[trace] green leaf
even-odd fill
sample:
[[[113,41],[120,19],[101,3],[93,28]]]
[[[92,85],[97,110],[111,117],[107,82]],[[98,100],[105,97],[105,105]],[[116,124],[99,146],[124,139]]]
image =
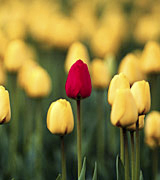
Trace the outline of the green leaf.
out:
[[[57,178],[55,179],[58,180],[62,180],[61,175],[62,174],[58,174]]]
[[[80,175],[78,179],[79,180],[85,180],[86,166],[86,158],[85,156],[83,163],[83,164]]]
[[[143,180],[143,174],[141,169],[140,172],[140,180]]]
[[[117,180],[124,180],[125,179],[124,172],[124,166],[119,156],[120,155],[117,155],[116,162],[116,168]]]
[[[97,163],[95,161],[95,165],[94,172],[92,180],[97,180]]]

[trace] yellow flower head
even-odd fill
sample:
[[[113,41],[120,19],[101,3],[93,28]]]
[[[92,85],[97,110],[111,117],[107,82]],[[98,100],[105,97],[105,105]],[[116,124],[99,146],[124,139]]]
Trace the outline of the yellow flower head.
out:
[[[148,74],[151,73],[156,73],[160,72],[160,46],[157,42],[151,41],[149,41],[145,46],[141,56],[141,66],[143,71]]]
[[[2,86],[0,86],[0,124],[7,123],[10,121],[11,117],[10,103],[9,94],[7,90],[4,90],[6,89]]]
[[[145,79],[144,73],[142,71],[139,60],[138,59],[134,54],[132,54],[130,53],[126,55],[122,60],[120,64],[118,72],[120,73],[123,72],[126,76],[128,79],[130,83],[131,84],[132,84],[136,81],[142,80]]]
[[[131,88],[131,91],[133,95],[138,109],[138,113],[141,114],[146,114],[148,111],[149,113],[151,101],[150,92],[150,88],[149,83],[143,80],[141,81],[139,81],[135,82]]]
[[[113,102],[111,113],[111,123],[115,126],[123,127],[123,128],[135,123],[137,123],[136,122],[138,118],[138,110],[134,99],[130,89],[121,89],[117,90],[115,98]]]
[[[117,90],[120,89],[130,89],[130,85],[128,80],[124,74],[122,73],[119,74],[114,76],[111,81],[109,86],[108,93],[108,100],[109,104],[113,105],[111,104],[113,104],[116,93]]]
[[[137,118],[139,118],[139,129],[143,129],[144,127],[144,119],[145,115],[141,115]],[[136,131],[136,123],[133,124],[129,126],[127,126],[127,129],[131,131]]]
[[[52,134],[56,134],[63,135],[68,134],[72,132],[74,127],[74,121],[72,109],[70,103],[64,99],[59,99],[51,104],[48,111],[47,116],[47,127]]]
[[[7,70],[13,72],[17,72],[22,65],[25,61],[27,59],[34,58],[34,56],[33,52],[23,41],[19,40],[15,40],[11,41],[7,47],[4,60],[4,64]]]
[[[27,76],[26,80],[25,85],[24,87],[27,94],[29,96],[33,98],[36,98],[48,96],[48,95],[51,91],[51,80],[49,75],[46,70],[41,67],[37,65],[38,66],[35,66],[31,69],[30,73],[27,74]]]
[[[107,87],[109,83],[111,78],[109,73],[108,70],[107,66],[106,66],[105,62],[100,59],[94,59],[91,64],[90,69],[91,67],[91,74],[92,84],[94,88],[99,88],[99,89],[103,88],[101,89],[107,88]]]
[[[82,43],[78,42],[74,42],[69,48],[66,59],[65,64],[65,71],[68,73],[71,67],[76,61],[80,59],[85,63],[88,65],[90,60],[89,57],[89,55],[87,49]]]
[[[160,125],[160,113],[157,111],[152,111],[152,112],[148,114],[146,118],[145,129],[145,141],[149,146],[153,148],[159,146],[160,146],[160,127],[159,129]]]
[[[4,85],[6,80],[6,74],[3,62],[0,58],[0,85]]]

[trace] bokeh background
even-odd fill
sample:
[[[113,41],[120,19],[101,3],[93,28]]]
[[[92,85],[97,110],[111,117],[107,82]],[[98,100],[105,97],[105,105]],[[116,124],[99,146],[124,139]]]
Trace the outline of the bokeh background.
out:
[[[139,59],[147,42],[151,40],[159,43],[160,37],[160,2],[157,0],[154,1],[148,0],[69,0],[4,0],[0,0],[0,79],[2,79],[0,83],[6,87],[10,94],[12,117],[10,123],[5,125],[0,125],[0,180],[8,180],[13,178],[16,180],[46,180],[55,179],[61,171],[60,138],[56,135],[52,135],[48,130],[46,124],[46,118],[48,109],[51,102],[61,98],[65,98],[70,101],[72,106],[75,120],[75,127],[73,132],[65,137],[65,147],[67,163],[67,180],[77,179],[76,131],[76,102],[66,96],[65,89],[65,84],[67,77],[67,73],[65,69],[65,62],[69,47],[76,41],[80,41],[87,49],[91,63],[94,58],[99,58],[111,62],[109,69],[111,77],[118,72],[119,65],[124,56],[130,53],[134,53]],[[89,98],[82,100],[82,147],[83,158],[85,155],[87,159],[87,164],[86,179],[90,180],[92,178],[95,161],[97,161],[97,152],[96,148],[97,144],[97,119],[100,117],[103,121],[105,145],[105,155],[103,163],[99,162],[98,175],[98,179],[103,180],[109,180],[116,179],[116,156],[119,152],[119,128],[113,127],[110,122],[110,106],[107,101],[107,88],[97,89],[93,87],[91,96]],[[48,96],[40,98],[30,97],[18,83],[17,79],[19,73],[19,69],[14,70],[5,63],[9,53],[13,59],[15,65],[19,58],[32,59],[48,72],[52,83],[52,89]],[[144,132],[142,129],[141,134],[141,167],[143,174],[145,180],[152,180],[152,150],[144,143]],[[160,110],[160,99],[159,95],[160,85],[160,77],[158,72],[147,75],[147,79],[151,86],[152,103],[151,110]],[[27,54],[20,49],[12,53],[8,50],[11,43],[17,39],[24,43],[29,50]]]

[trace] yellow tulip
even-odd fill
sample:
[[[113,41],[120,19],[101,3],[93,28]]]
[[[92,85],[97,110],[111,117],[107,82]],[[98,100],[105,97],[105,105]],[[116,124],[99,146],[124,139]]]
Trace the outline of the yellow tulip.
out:
[[[124,128],[135,123],[137,123],[136,122],[138,118],[138,110],[133,96],[130,89],[121,89],[117,90],[115,98],[112,106],[111,115],[111,123],[115,126],[123,127]]]
[[[126,76],[128,79],[130,83],[131,84],[132,84],[136,81],[142,80],[146,79],[145,78],[144,72],[143,74],[140,64],[139,66],[140,63],[138,59],[134,54],[130,53],[126,55],[122,60],[119,67],[118,73],[119,73],[123,72]]]
[[[5,52],[7,47],[8,41],[8,40],[5,35],[4,32],[3,33],[0,27],[0,57],[4,57]]]
[[[134,34],[134,38],[135,36],[136,41],[143,44],[150,40],[158,40],[159,36],[159,20],[156,16],[150,15],[145,16],[147,15],[143,16],[139,18],[135,27]]]
[[[26,59],[34,58],[35,54],[33,53],[32,49],[30,49],[23,41],[16,39],[18,40],[14,40],[10,42],[6,50],[4,61],[4,64],[7,70],[13,72],[17,72],[22,65],[24,63]]]
[[[108,70],[107,65],[106,67],[105,62],[100,59],[94,59],[91,64],[90,69],[91,67],[91,74],[92,84],[94,88],[103,89],[103,88],[107,88],[107,87],[109,83],[111,78],[109,73]]]
[[[159,129],[160,125],[160,112],[156,111],[152,111],[152,112],[148,114],[146,118],[145,129],[145,141],[149,146],[153,148],[157,146],[160,146],[160,127]]]
[[[87,49],[82,43],[78,42],[74,42],[69,48],[66,59],[65,64],[65,71],[68,73],[71,67],[76,61],[80,59],[85,63],[88,65],[90,60],[89,57],[89,55]]]
[[[144,119],[145,115],[141,115],[138,117],[139,121],[139,129],[143,129],[144,127]],[[136,123],[133,124],[129,126],[127,126],[127,129],[131,131],[136,131]]]
[[[149,41],[145,46],[141,56],[141,66],[143,71],[148,74],[151,73],[156,73],[160,72],[160,46],[157,42],[151,41]]]
[[[49,75],[46,70],[41,67],[37,65],[38,66],[34,66],[31,70],[30,73],[27,74],[27,76],[24,88],[25,88],[25,90],[28,96],[33,97],[31,98],[36,98],[48,96],[51,91],[51,80]]]
[[[48,111],[47,116],[47,127],[52,134],[55,134],[64,135],[72,132],[74,127],[74,121],[72,109],[70,103],[64,99],[59,99],[51,104]]]
[[[11,117],[10,103],[9,94],[7,90],[4,90],[6,89],[2,86],[0,86],[0,124],[7,123],[10,121]]]
[[[138,109],[138,113],[141,114],[146,114],[150,109],[151,100],[150,93],[150,88],[149,83],[143,80],[141,81],[139,81],[135,82],[131,88],[131,91],[133,95]]]
[[[18,84],[21,88],[25,89],[25,85],[27,81],[27,79],[30,74],[30,73],[35,66],[38,66],[38,64],[36,63],[37,62],[31,59],[29,59],[25,61],[21,67],[18,72],[17,80]]]
[[[109,86],[108,93],[108,100],[109,104],[113,105],[111,104],[113,104],[116,93],[117,90],[120,89],[126,89],[124,88],[130,89],[130,85],[128,80],[124,74],[122,73],[115,75],[112,79]]]

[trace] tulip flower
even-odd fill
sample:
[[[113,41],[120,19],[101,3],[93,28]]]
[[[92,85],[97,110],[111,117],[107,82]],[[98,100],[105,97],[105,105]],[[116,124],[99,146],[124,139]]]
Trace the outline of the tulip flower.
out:
[[[139,65],[140,63],[137,57],[133,54],[130,53],[126,55],[122,60],[120,64],[118,72],[120,73],[123,72],[126,76],[128,79],[130,83],[131,84],[132,84],[137,81],[145,79],[144,73],[143,73],[140,65]]]
[[[145,115],[141,115],[138,117],[139,121],[139,125],[138,129],[143,129],[144,127],[144,119]],[[136,131],[136,123],[133,124],[129,126],[127,126],[127,130],[134,131]]]
[[[0,124],[7,123],[10,121],[11,117],[10,103],[9,94],[7,90],[4,90],[6,89],[2,86],[0,86]]]
[[[159,62],[160,56],[160,46],[157,42],[153,41],[149,41],[145,46],[141,56],[141,66],[143,71],[148,74],[151,73],[156,73],[160,72],[160,60]]]
[[[81,43],[77,41],[78,42],[74,42],[69,48],[66,59],[65,64],[65,71],[68,73],[71,67],[78,59],[82,59],[83,62],[87,64],[89,64],[90,58],[89,60],[89,55],[86,47]]]
[[[82,60],[78,60],[72,65],[68,74],[68,75],[65,86],[66,93],[68,97],[72,98],[77,100],[77,148],[78,166],[78,178],[80,175],[82,163],[81,160],[81,130],[80,111],[80,100],[89,96],[90,96],[92,88],[90,76],[87,65]]]
[[[51,80],[49,75],[46,70],[39,66],[34,66],[31,70],[29,74],[27,76],[25,84],[25,90],[28,96],[33,97],[31,98],[36,98],[48,96],[51,91]]]
[[[56,134],[63,135],[70,133],[73,131],[74,123],[73,115],[70,103],[64,99],[59,99],[51,104],[48,111],[47,116],[47,127],[52,134]]]
[[[131,88],[131,91],[133,95],[138,109],[138,113],[141,114],[146,114],[150,109],[151,98],[150,95],[150,88],[149,83],[143,80],[141,81],[139,81],[135,82]]]
[[[19,40],[14,40],[12,41],[11,41],[7,47],[4,59],[4,64],[7,70],[11,72],[17,72],[22,65],[26,59],[34,58],[35,54],[33,53],[32,49],[29,48],[23,41]]]
[[[105,62],[100,59],[94,59],[92,62],[90,68],[91,66],[91,76],[93,87],[99,89],[103,89],[107,88],[108,85],[111,78],[107,67],[105,64]]]
[[[90,96],[92,88],[90,75],[88,69],[87,65],[81,60],[79,60],[75,63],[73,64],[69,72],[65,86],[66,93],[68,97],[75,99],[82,99],[87,97]]]
[[[160,125],[160,112],[156,111],[153,111],[149,113],[146,118],[145,131],[145,140],[148,145],[153,148],[158,147],[156,146],[160,146],[160,127],[159,129]]]
[[[136,123],[138,116],[138,110],[133,96],[130,89],[119,89],[118,91],[117,89],[116,95],[114,101],[112,105],[111,116],[111,123],[116,126],[123,127],[123,128],[128,126],[134,123]]]
[[[108,100],[109,104],[110,104],[112,105],[114,101],[116,93],[117,90],[120,89],[130,89],[130,85],[128,80],[124,74],[122,73],[119,74],[114,76],[111,81],[109,86],[108,93]]]
[[[152,160],[153,164],[152,165],[153,167],[152,172],[153,170],[152,175],[153,179],[157,179],[158,171],[158,148],[160,145],[160,127],[159,129],[160,125],[160,112],[158,111],[153,111],[149,113],[146,118],[145,129],[145,141],[147,145],[151,148],[152,148]]]
[[[64,141],[63,136],[72,132],[74,127],[74,121],[72,109],[70,103],[64,99],[59,99],[51,104],[48,111],[47,116],[47,127],[49,131],[53,134],[57,134],[60,135],[61,139],[61,144],[62,162],[62,179],[65,180],[66,180],[66,164],[64,148]]]

